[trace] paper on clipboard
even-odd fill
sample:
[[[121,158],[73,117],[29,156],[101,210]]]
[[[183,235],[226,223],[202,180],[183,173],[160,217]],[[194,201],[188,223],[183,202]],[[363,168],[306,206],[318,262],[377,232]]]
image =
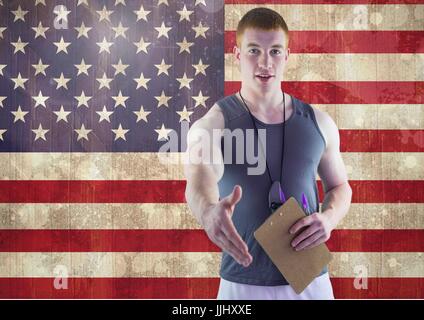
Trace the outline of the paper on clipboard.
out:
[[[318,276],[323,269],[331,260],[332,256],[325,243],[319,245],[313,248],[299,251],[295,251],[291,244],[292,240],[304,229],[302,229],[296,234],[289,234],[290,227],[301,218],[305,217],[305,213],[294,197],[291,197],[270,216],[254,233],[255,238],[297,294],[299,294]]]

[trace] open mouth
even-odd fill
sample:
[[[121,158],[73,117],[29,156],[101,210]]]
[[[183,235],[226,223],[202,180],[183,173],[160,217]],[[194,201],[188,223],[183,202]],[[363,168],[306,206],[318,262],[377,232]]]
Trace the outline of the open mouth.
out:
[[[257,75],[256,78],[257,78],[263,82],[269,81],[273,76],[271,75]]]

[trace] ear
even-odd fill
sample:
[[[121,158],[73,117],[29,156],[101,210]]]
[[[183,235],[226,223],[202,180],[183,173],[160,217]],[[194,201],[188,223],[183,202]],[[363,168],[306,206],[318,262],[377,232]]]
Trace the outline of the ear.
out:
[[[285,60],[287,63],[290,53],[290,48],[287,48],[285,56]]]
[[[235,45],[233,49],[233,53],[235,57],[235,58],[237,65],[240,61],[240,55],[241,53],[239,48]]]

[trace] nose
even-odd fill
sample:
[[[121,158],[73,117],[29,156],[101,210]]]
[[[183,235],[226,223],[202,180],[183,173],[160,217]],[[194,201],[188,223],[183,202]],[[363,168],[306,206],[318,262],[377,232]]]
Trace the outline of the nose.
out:
[[[272,60],[268,53],[265,53],[260,56],[258,63],[260,68],[269,69],[272,67]]]

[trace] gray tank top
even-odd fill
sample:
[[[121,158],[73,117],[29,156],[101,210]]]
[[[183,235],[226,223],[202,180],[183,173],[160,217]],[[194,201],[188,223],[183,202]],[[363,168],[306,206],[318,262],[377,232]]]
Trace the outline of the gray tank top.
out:
[[[254,232],[267,218],[271,213],[268,204],[268,193],[272,183],[266,170],[261,175],[247,175],[247,167],[255,168],[258,164],[240,163],[236,162],[234,139],[232,149],[224,146],[224,140],[228,143],[229,139],[224,139],[225,133],[220,143],[225,160],[226,152],[232,152],[232,163],[224,163],[224,175],[218,183],[220,196],[222,198],[230,194],[236,184],[242,186],[242,198],[235,208],[232,219],[237,230],[246,243],[253,258],[251,265],[246,268],[239,264],[227,253],[223,251],[220,272],[220,276],[226,280],[246,284],[268,286],[285,285],[289,284],[270,259],[254,237]],[[316,181],[317,169],[322,155],[326,147],[324,138],[317,124],[312,106],[292,97],[294,111],[285,123],[285,147],[283,175],[281,180],[282,123],[276,124],[267,124],[255,118],[258,130],[266,128],[266,155],[272,179],[280,181],[286,198],[294,197],[302,208],[302,191],[306,196],[311,210],[305,214],[319,211],[319,199]],[[217,102],[223,113],[225,121],[225,127],[229,132],[239,128],[245,133],[247,128],[252,133],[254,128],[250,115],[241,102],[235,95],[230,95]],[[262,152],[256,136],[254,136],[254,153],[257,157]],[[326,266],[320,275],[329,271]],[[247,151],[244,147],[244,160],[247,156]]]

